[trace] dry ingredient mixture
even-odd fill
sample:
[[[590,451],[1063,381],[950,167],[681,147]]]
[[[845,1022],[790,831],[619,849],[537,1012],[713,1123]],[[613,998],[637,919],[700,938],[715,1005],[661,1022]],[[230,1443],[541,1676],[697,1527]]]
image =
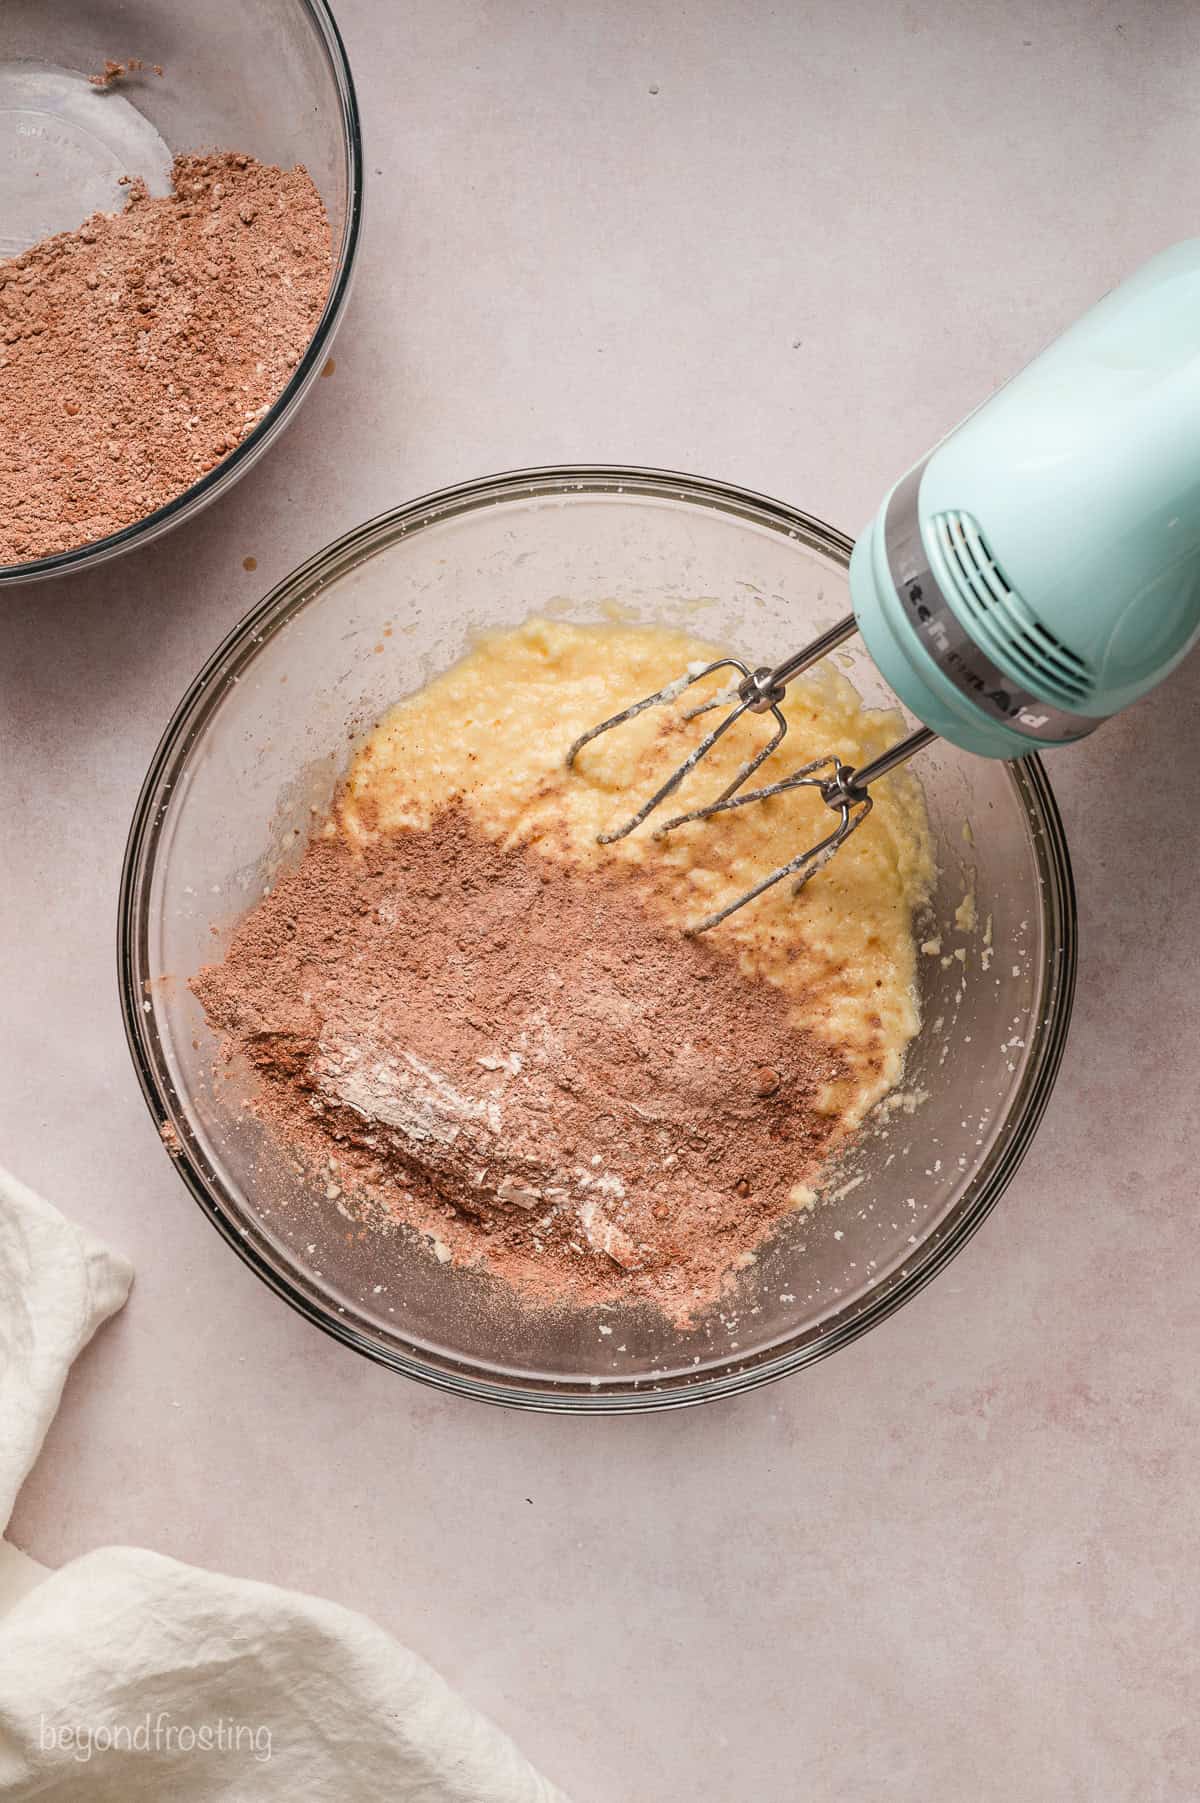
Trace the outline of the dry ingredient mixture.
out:
[[[880,783],[873,816],[797,901],[777,892],[702,939],[684,937],[679,926],[810,839],[819,816],[800,791],[657,843],[644,834],[603,851],[594,843],[704,729],[662,709],[601,740],[570,774],[561,759],[574,734],[710,649],[684,636],[646,628],[579,628],[539,621],[498,636],[387,716],[361,749],[330,821],[237,928],[225,958],[192,982],[228,1059],[249,1066],[258,1115],[322,1185],[329,1207],[368,1227],[412,1229],[430,1257],[482,1267],[536,1304],[648,1301],[681,1324],[712,1303],[780,1220],[809,1201],[820,1166],[897,1079],[916,1019],[912,917],[932,874],[923,805],[912,779]],[[844,678],[830,672],[789,696],[794,762],[806,761],[815,734],[857,763],[896,730],[892,718],[866,711]]]
[[[767,983],[746,981],[721,949],[653,918],[631,881],[590,875],[484,838],[459,808],[447,809],[426,831],[399,830],[358,849],[342,835],[319,839],[238,930],[226,960],[194,984],[207,1011],[265,1078],[261,1114],[328,1171],[327,1190],[419,1227],[453,1257],[470,1261],[482,1248],[491,1268],[527,1292],[585,1303],[631,1292],[669,1305],[713,1290],[746,1246],[787,1210],[795,1178],[814,1167],[836,1124],[819,1106],[824,1087],[842,1072],[836,1051],[788,1025],[783,995]]]
[[[135,180],[122,213],[96,213],[75,231],[51,237],[0,265],[0,564],[28,561],[81,546],[125,528],[175,498],[234,449],[268,411],[306,349],[327,295],[331,268],[331,229],[317,190],[302,166],[285,172],[237,152],[176,157],[171,195],[155,199]]]

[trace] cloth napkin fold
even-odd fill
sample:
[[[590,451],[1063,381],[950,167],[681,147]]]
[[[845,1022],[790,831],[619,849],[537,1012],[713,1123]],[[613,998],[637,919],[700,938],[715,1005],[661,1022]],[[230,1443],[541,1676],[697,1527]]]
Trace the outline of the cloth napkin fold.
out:
[[[0,1797],[95,1803],[214,1803],[388,1799],[390,1803],[568,1803],[501,1732],[459,1698],[427,1664],[360,1615],[320,1599],[202,1570],[141,1549],[114,1547],[91,1552],[53,1573],[0,1541]],[[133,1276],[128,1264],[0,1168],[0,1504],[5,1522],[53,1418],[71,1362],[99,1325],[123,1305]]]

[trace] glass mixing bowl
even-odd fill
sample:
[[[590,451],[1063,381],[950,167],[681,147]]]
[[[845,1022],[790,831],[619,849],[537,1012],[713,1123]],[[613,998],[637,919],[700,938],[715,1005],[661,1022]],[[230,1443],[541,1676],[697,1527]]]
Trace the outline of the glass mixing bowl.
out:
[[[738,1283],[733,1303],[681,1333],[651,1310],[626,1311],[617,1331],[601,1336],[593,1311],[558,1317],[523,1312],[486,1280],[390,1242],[354,1241],[342,1217],[244,1111],[241,1083],[213,1080],[214,1038],[186,984],[326,811],[355,741],[388,706],[460,657],[479,628],[513,625],[538,612],[581,622],[623,617],[685,625],[759,663],[776,661],[848,611],[848,539],[792,508],[713,482],[649,471],[578,467],[517,473],[441,491],[361,527],[305,563],[233,631],[192,685],[163,738],[141,793],[127,849],[120,909],[120,973],[127,1033],[144,1093],[188,1186],[220,1231],[271,1287],[335,1337],[410,1376],[482,1399],[550,1410],[613,1412],[699,1402],[781,1376],[850,1341],[915,1293],[966,1241],[1015,1172],[1046,1104],[1064,1045],[1074,980],[1075,916],[1069,863],[1057,810],[1037,759],[1007,765],[973,758],[940,742],[919,760],[940,869],[920,970],[923,1027],[909,1054],[903,1094],[871,1116],[829,1200],[792,1217]],[[855,640],[848,672],[868,701],[895,705]]]
[[[357,103],[342,41],[325,0],[239,0],[239,4],[187,6],[165,0],[5,0],[0,10],[0,259],[12,257],[49,234],[74,230],[94,210],[119,211],[126,202],[121,176],[142,176],[153,194],[169,193],[172,156],[179,152],[227,147],[283,167],[305,164],[321,195],[332,227],[333,257],[330,292],[311,341],[285,388],[258,425],[220,463],[168,504],[113,535],[48,558],[0,566],[0,584],[38,579],[104,561],[163,533],[226,491],[276,439],[320,370],[346,302],[361,222],[363,168]],[[139,57],[147,68],[103,92],[88,80],[110,60],[125,62]]]

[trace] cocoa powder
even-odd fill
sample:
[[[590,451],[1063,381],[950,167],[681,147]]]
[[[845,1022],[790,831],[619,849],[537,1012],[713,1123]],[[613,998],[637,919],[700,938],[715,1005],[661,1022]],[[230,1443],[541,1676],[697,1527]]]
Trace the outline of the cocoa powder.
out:
[[[454,808],[425,831],[393,832],[359,848],[341,836],[319,838],[236,929],[226,958],[192,980],[211,1025],[223,1034],[222,1057],[250,1060],[261,1118],[324,1186],[329,1205],[378,1226],[399,1223],[427,1236],[437,1257],[484,1266],[530,1301],[554,1304],[649,1300],[681,1323],[715,1300],[732,1272],[792,1208],[788,1191],[819,1164],[838,1122],[815,1106],[821,1086],[845,1074],[836,1050],[791,1026],[782,992],[745,976],[726,952],[654,918],[652,899],[634,875],[585,873],[526,848],[506,848],[485,838]],[[395,1238],[380,1235],[380,1261],[397,1258]]]
[[[329,289],[331,229],[319,196],[304,168],[285,171],[233,152],[177,157],[170,196],[152,199],[141,182],[131,182],[124,212],[95,214],[73,232],[51,237],[0,265],[0,561],[13,564],[69,550],[128,527],[182,493],[238,445],[276,400],[309,342]]]

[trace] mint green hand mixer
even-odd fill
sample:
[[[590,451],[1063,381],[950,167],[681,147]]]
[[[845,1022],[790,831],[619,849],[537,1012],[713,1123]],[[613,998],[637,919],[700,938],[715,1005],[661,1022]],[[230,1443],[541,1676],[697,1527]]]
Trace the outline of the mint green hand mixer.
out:
[[[814,787],[838,818],[834,830],[692,929],[705,931],[789,876],[797,892],[832,856],[871,810],[870,785],[940,736],[981,757],[1008,758],[1077,741],[1161,682],[1200,633],[1200,238],[1164,251],[1107,296],[943,440],[890,491],[854,549],[849,569],[853,613],[778,666],[753,669],[731,656],[694,669],[580,736],[566,756],[569,767],[587,742],[653,706],[676,701],[693,683],[724,669],[734,672],[726,689],[684,715],[689,719],[723,706],[729,710],[642,807],[601,842],[623,839],[655,812],[744,713],[772,713],[775,731],[716,799],[660,824],[655,836],[798,787]],[[831,753],[760,789],[745,785],[783,740],[788,724],[778,704],[788,684],[857,631],[898,697],[923,725],[874,761],[856,770]]]

